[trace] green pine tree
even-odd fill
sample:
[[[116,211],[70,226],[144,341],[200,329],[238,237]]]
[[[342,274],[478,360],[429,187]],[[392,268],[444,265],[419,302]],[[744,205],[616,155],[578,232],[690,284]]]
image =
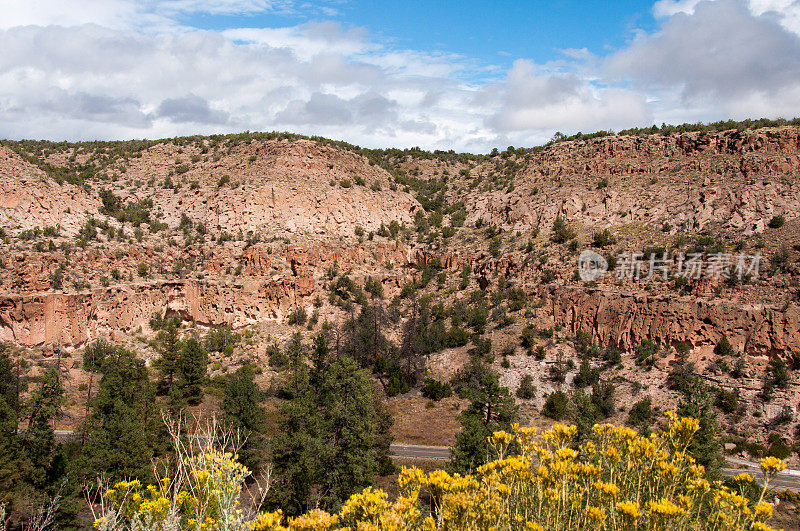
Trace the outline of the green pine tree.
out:
[[[143,360],[137,359],[134,353],[117,347],[104,361],[98,390],[90,402],[90,414],[86,420],[88,435],[78,466],[78,472],[84,482],[93,480],[99,475],[104,474],[110,479],[137,478],[144,482],[152,480],[152,460],[165,454],[169,449],[168,442],[159,409],[155,402],[155,387],[148,378],[148,371]]]
[[[691,441],[687,451],[697,462],[705,467],[708,477],[714,479],[719,479],[721,475],[721,468],[723,463],[722,450],[719,440],[719,431],[716,414],[714,407],[714,395],[708,387],[700,377],[694,376],[691,384],[684,389],[684,395],[677,409],[677,414],[681,416],[688,416],[700,420],[700,428]]]
[[[458,472],[468,472],[488,461],[490,448],[487,438],[495,431],[508,430],[517,413],[516,407],[508,389],[500,385],[498,375],[477,358],[458,374],[456,387],[459,395],[470,400],[470,406],[458,416],[463,429],[457,434],[455,443],[451,449],[451,470]]]
[[[160,372],[161,378],[158,391],[162,394],[170,396],[174,385],[179,376],[182,351],[178,324],[174,318],[166,321],[165,327],[156,334],[156,349],[160,356],[154,363],[155,368]]]
[[[30,468],[28,480],[37,488],[42,488],[46,485],[51,461],[55,447],[55,438],[52,426],[52,421],[60,415],[64,399],[64,389],[56,370],[51,368],[46,370],[43,375],[40,384],[33,392],[28,405],[27,428],[21,433],[22,441],[22,452],[30,464]]]
[[[372,484],[375,476],[383,469],[387,469],[388,449],[391,439],[389,432],[392,420],[367,374],[350,356],[344,355],[336,359],[331,359],[326,338],[320,333],[315,339],[311,355],[312,367],[301,365],[296,368],[289,386],[293,393],[282,409],[281,434],[274,440],[274,470],[277,477],[272,500],[289,514],[296,514],[317,505],[334,511],[352,494]]]
[[[18,512],[18,508],[25,503],[25,493],[20,487],[24,479],[27,466],[22,457],[21,439],[18,435],[18,427],[20,411],[20,402],[18,393],[21,383],[17,376],[16,366],[6,350],[4,345],[0,345],[0,503],[6,503],[6,512],[14,518]]]
[[[204,346],[196,337],[192,336],[182,342],[181,353],[179,364],[180,381],[183,391],[183,395],[190,405],[197,405],[202,401],[203,395],[203,389],[206,379],[208,360],[208,354]]]
[[[260,467],[263,459],[264,449],[265,413],[262,406],[263,394],[254,380],[254,371],[250,365],[245,365],[237,370],[233,376],[227,381],[225,388],[225,394],[222,404],[224,419],[232,428],[240,430],[240,433],[247,439],[244,445],[239,451],[239,461],[255,473]]]

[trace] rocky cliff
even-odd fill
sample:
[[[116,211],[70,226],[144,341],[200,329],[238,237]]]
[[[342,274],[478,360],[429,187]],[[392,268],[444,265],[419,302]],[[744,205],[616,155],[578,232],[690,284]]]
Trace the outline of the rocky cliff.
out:
[[[646,337],[667,344],[683,340],[695,346],[714,342],[723,334],[750,352],[772,353],[800,349],[793,268],[735,289],[712,283],[676,293],[668,284],[625,284],[607,278],[597,287],[574,281],[575,254],[548,241],[552,221],[559,215],[577,230],[577,244],[590,244],[592,231],[607,227],[615,232],[618,250],[656,244],[678,247],[698,235],[718,237],[720,248],[747,250],[748,238],[758,236],[758,251],[767,256],[798,241],[796,214],[800,209],[800,189],[795,184],[800,166],[800,130],[790,127],[752,131],[609,137],[552,144],[541,149],[465,161],[410,157],[380,165],[353,150],[309,140],[272,138],[238,142],[196,138],[186,141],[153,143],[133,153],[76,146],[24,155],[0,147],[0,217],[7,234],[0,260],[0,338],[29,346],[57,342],[74,345],[115,331],[128,334],[146,325],[152,314],[166,310],[203,324],[228,323],[237,326],[285,318],[293,309],[326,297],[328,276],[334,270],[360,278],[381,278],[392,295],[424,268],[441,267],[454,274],[467,264],[483,289],[500,276],[546,303],[534,313],[543,321],[589,332],[599,341],[630,349]],[[418,223],[429,215],[398,176],[404,172],[448,183],[441,197],[459,206],[467,224],[451,239],[423,231]],[[149,205],[150,225],[134,225],[104,208],[98,191],[112,192],[123,205]],[[35,164],[38,160],[53,167],[94,167],[94,175],[81,186],[57,181]],[[481,226],[493,226],[503,237],[502,257],[488,253]],[[787,223],[779,232],[767,232],[767,222],[779,213]],[[24,233],[49,226],[50,236]],[[527,237],[534,251],[519,252]],[[394,223],[393,236],[385,228]]]

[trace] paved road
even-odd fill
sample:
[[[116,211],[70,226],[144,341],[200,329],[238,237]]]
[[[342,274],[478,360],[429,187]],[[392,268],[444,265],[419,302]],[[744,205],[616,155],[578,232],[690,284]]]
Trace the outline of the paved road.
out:
[[[786,471],[780,473],[770,481],[770,488],[777,490],[789,490],[795,492],[800,492],[800,479],[797,475],[785,474]],[[726,477],[732,477],[742,472],[746,472],[752,475],[759,484],[763,484],[763,473],[759,470],[747,470],[731,468],[722,468],[722,474]]]
[[[415,445],[409,444],[398,443],[390,445],[390,451],[393,456],[398,457],[437,460],[450,460],[450,452],[449,447],[431,446]]]

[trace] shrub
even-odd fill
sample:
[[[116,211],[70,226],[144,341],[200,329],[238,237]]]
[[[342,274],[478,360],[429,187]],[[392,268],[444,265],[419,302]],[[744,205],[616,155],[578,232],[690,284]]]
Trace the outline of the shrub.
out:
[[[540,361],[545,359],[545,355],[546,355],[544,346],[540,345],[536,347],[536,351],[535,358]]]
[[[274,370],[281,370],[290,366],[291,361],[284,351],[276,345],[273,344],[268,347],[266,352],[268,356],[269,364]]]
[[[731,371],[731,376],[737,379],[741,378],[745,374],[746,364],[743,358],[740,357],[735,363],[733,368]]]
[[[232,352],[235,345],[241,340],[241,336],[233,332],[230,326],[224,325],[213,327],[207,334],[204,339],[204,345],[209,352]]]
[[[472,341],[475,347],[473,353],[474,356],[479,357],[483,357],[488,356],[491,352],[492,342],[490,338],[481,338],[480,336],[475,336]]]
[[[61,289],[63,285],[63,282],[65,270],[63,264],[60,264],[53,272],[50,276],[50,281],[52,289]]]
[[[584,358],[573,381],[573,385],[577,388],[587,387],[593,385],[599,381],[600,375],[599,369],[592,367],[588,359]]]
[[[384,491],[370,487],[352,495],[336,515],[317,509],[286,521],[282,509],[247,517],[240,506],[243,488],[251,472],[234,460],[234,452],[225,453],[204,442],[221,439],[215,434],[188,438],[190,448],[177,444],[177,476],[156,486],[145,487],[138,481],[121,482],[108,489],[102,486],[93,527],[99,531],[119,529],[173,529],[190,520],[216,529],[266,531],[313,529],[497,529],[562,530],[581,529],[705,529],[711,524],[720,529],[770,529],[764,524],[774,512],[771,504],[763,500],[775,474],[787,466],[774,456],[760,462],[766,477],[764,488],[755,489],[753,477],[745,472],[735,477],[733,488],[707,481],[704,471],[685,452],[699,425],[693,418],[672,418],[668,426],[654,438],[639,437],[629,429],[600,424],[589,429],[589,442],[576,446],[577,426],[556,425],[536,440],[534,429],[515,427],[512,432],[497,431],[488,440],[498,458],[477,468],[476,475],[454,476],[438,469],[427,474],[416,467],[402,469],[398,479],[398,497],[392,502]],[[750,492],[755,500],[736,494]],[[518,454],[509,451],[512,443]]]
[[[556,391],[547,396],[543,409],[543,415],[554,420],[562,420],[568,418],[570,413],[569,400],[568,396],[562,391]]]
[[[718,356],[725,357],[734,356],[735,352],[733,348],[726,335],[723,335],[715,347],[715,352]]]
[[[459,327],[454,326],[448,331],[447,344],[447,348],[453,348],[465,346],[469,343],[471,336],[469,332]]]
[[[383,298],[384,294],[383,285],[379,280],[368,277],[365,282],[364,291],[365,291],[375,298]]]
[[[496,258],[499,257],[502,243],[502,239],[499,235],[492,238],[489,245],[489,250],[492,256]]]
[[[788,387],[790,380],[790,375],[786,364],[781,358],[774,357],[769,360],[766,372],[766,376],[765,387],[769,387],[771,389],[776,387],[779,388],[784,389]]]
[[[596,247],[603,248],[616,243],[616,239],[614,237],[611,233],[609,229],[605,229],[598,232],[593,233],[593,245]]]
[[[464,290],[469,286],[469,282],[472,274],[472,268],[470,264],[464,263],[460,275],[461,282],[460,280],[459,289]]]
[[[541,276],[541,282],[544,284],[548,284],[554,281],[557,277],[557,273],[552,269],[543,269]]]
[[[768,226],[771,228],[779,228],[783,226],[785,222],[785,217],[782,215],[777,215],[773,217],[769,220]]]
[[[289,314],[287,321],[288,325],[298,325],[302,326],[306,323],[307,319],[307,312],[303,307],[299,307]]]
[[[436,401],[452,396],[452,390],[450,385],[445,382],[440,382],[432,378],[428,378],[424,380],[422,391],[422,395],[427,398]]]
[[[655,356],[660,350],[658,345],[649,340],[645,339],[636,349],[635,356],[636,364],[639,365],[652,366],[655,362]]]
[[[531,399],[535,397],[536,389],[533,383],[533,379],[531,375],[524,375],[520,382],[518,389],[517,387],[516,395],[518,398],[526,400]]]
[[[551,238],[554,243],[564,243],[575,238],[576,232],[570,228],[564,218],[557,216],[553,224]]]
[[[690,348],[689,344],[684,341],[679,341],[675,346],[676,353],[679,358],[686,358],[690,352]]]
[[[738,388],[734,388],[730,390],[720,389],[718,392],[716,399],[716,405],[725,413],[730,414],[734,413],[738,410],[740,394]]]
[[[518,311],[524,308],[527,302],[527,298],[524,291],[520,288],[514,288],[509,290],[507,295],[508,299],[509,310],[513,312]]]
[[[535,345],[535,328],[531,325],[529,325],[524,328],[520,337],[520,344],[523,348],[530,349]]]
[[[767,457],[771,456],[781,460],[786,459],[791,456],[792,451],[792,447],[779,440],[777,440],[771,444],[769,448],[766,453]]]
[[[621,362],[621,351],[616,347],[610,344],[603,352],[603,360],[611,365],[619,365]]]
[[[652,401],[650,397],[648,397],[635,403],[629,412],[626,423],[629,425],[641,428],[649,427],[653,421],[655,416],[652,407]]]

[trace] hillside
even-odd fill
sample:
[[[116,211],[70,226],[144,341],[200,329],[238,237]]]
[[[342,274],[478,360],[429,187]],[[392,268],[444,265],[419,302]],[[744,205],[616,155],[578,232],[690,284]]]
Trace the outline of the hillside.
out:
[[[560,142],[533,149],[512,149],[486,156],[367,150],[321,140],[278,135],[195,137],[149,142],[68,144],[8,142],[0,150],[0,216],[4,237],[0,250],[0,335],[38,370],[60,360],[71,402],[59,424],[74,427],[81,419],[89,375],[80,362],[84,347],[100,338],[131,347],[146,359],[155,359],[153,316],[181,318],[187,334],[223,324],[248,335],[230,355],[211,353],[211,377],[220,377],[251,360],[263,370],[258,379],[264,390],[280,385],[284,375],[268,363],[272,344],[282,348],[295,331],[309,337],[327,323],[337,331],[367,305],[383,305],[389,314],[384,333],[392,344],[401,346],[403,324],[423,307],[430,309],[426,329],[465,329],[463,340],[440,340],[421,356],[419,375],[448,379],[491,340],[485,356],[513,393],[528,374],[535,388],[532,398],[518,398],[524,422],[538,426],[552,423],[541,411],[551,393],[572,388],[583,357],[617,388],[614,421],[623,422],[634,403],[647,396],[663,411],[675,407],[680,397],[673,369],[691,366],[715,390],[737,391],[737,406],[721,412],[729,450],[793,439],[798,429],[800,322],[797,261],[800,256],[800,127],[661,135],[620,135]],[[578,254],[589,247],[607,258],[631,252],[646,254],[668,255],[670,268],[677,267],[679,253],[762,256],[758,275],[692,279],[619,277],[623,264],[596,281],[583,282],[577,275]],[[448,445],[466,401],[454,398],[429,403],[414,385],[392,398],[397,418],[395,436],[404,441]],[[789,382],[763,395],[769,360],[779,359],[792,369]],[[364,296],[366,280],[380,283],[382,295]],[[721,356],[714,350],[724,335],[734,350]],[[602,358],[607,348],[619,348],[619,362]],[[564,365],[564,375],[554,379],[553,368]],[[485,308],[483,326],[473,308]],[[215,410],[211,397],[201,406]],[[298,310],[309,317],[297,323]]]

